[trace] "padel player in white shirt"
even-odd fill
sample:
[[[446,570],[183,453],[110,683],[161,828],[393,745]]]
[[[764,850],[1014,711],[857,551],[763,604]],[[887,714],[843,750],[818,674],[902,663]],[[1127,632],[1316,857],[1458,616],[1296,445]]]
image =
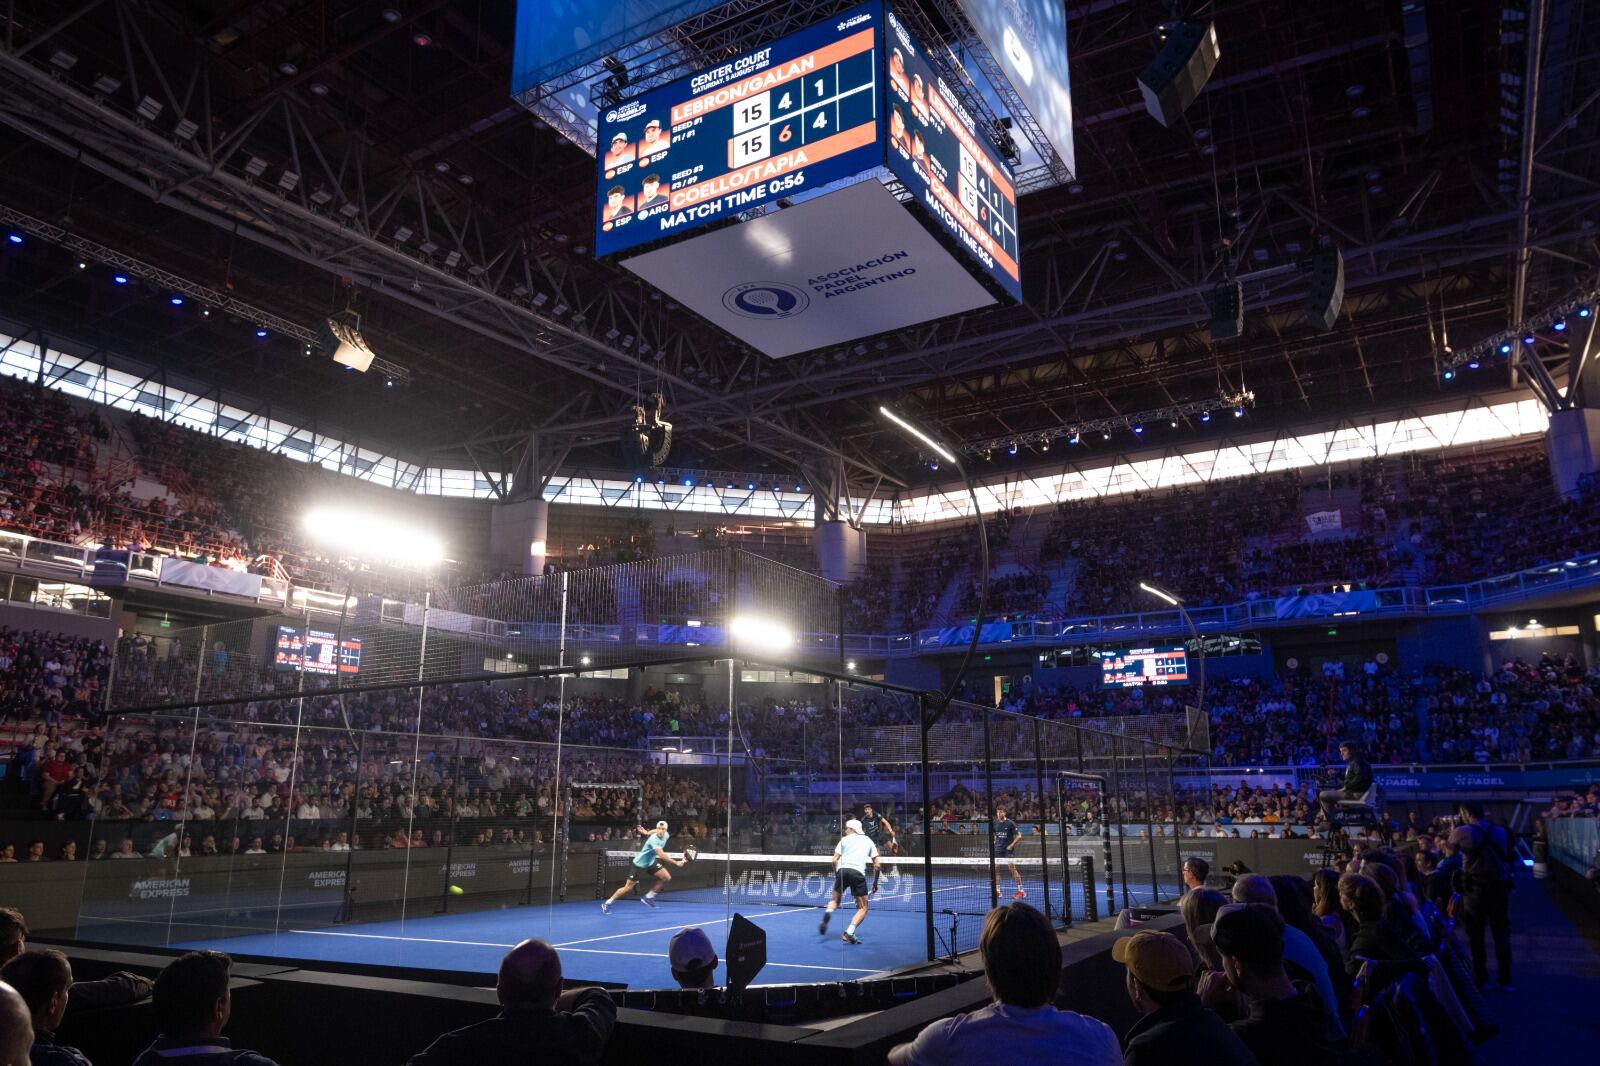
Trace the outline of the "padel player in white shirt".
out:
[[[841,939],[847,943],[858,944],[862,942],[856,932],[867,916],[869,891],[866,871],[869,860],[875,877],[879,871],[879,855],[877,847],[863,832],[862,822],[851,818],[845,824],[845,833],[834,849],[832,860],[835,871],[835,880],[830,901],[826,906],[819,928],[819,933],[826,934],[832,914],[840,905],[842,895],[847,889],[854,898],[856,911]]]

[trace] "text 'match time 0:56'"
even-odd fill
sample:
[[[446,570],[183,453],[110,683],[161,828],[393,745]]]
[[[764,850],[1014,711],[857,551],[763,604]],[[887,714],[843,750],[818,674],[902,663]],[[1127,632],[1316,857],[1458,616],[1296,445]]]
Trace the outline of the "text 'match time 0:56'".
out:
[[[600,113],[596,254],[603,256],[672,236],[787,195],[823,186],[881,165],[879,59],[882,7],[868,4],[736,57],[713,69],[683,78]]]

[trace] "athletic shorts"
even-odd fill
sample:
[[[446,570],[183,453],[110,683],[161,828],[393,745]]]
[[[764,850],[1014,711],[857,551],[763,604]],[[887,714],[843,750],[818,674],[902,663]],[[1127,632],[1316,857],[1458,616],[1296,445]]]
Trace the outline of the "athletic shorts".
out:
[[[648,867],[640,867],[634,864],[630,871],[628,879],[636,883],[643,884],[653,880],[656,872],[662,868],[662,863],[656,861]]]
[[[848,893],[858,899],[869,895],[865,873],[849,868],[841,868],[836,871],[835,883],[833,891],[842,895]]]
[[[1014,863],[1016,859],[1015,853],[1003,847],[996,847],[994,850],[994,857],[997,863],[1002,864]]]

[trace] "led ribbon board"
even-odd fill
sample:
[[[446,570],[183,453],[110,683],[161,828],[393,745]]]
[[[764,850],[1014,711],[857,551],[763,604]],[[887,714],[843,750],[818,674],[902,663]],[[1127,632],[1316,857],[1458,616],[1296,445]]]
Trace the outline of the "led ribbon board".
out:
[[[968,256],[976,260],[987,278],[1017,301],[1022,300],[1016,190],[1013,172],[925,57],[925,52],[893,15],[887,15],[888,168],[914,193],[917,203]]]
[[[645,93],[600,113],[597,153],[599,167],[595,250],[601,256],[673,237],[782,197],[817,188],[882,165],[881,6],[870,3],[732,58],[723,64]]]

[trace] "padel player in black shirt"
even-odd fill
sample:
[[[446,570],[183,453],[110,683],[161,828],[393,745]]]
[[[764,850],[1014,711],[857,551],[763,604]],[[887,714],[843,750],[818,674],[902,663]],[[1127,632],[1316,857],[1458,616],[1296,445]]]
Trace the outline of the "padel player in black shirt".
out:
[[[1012,899],[1023,900],[1026,894],[1021,876],[1015,861],[1014,851],[1021,837],[1018,825],[1008,817],[1005,808],[997,808],[991,836],[994,851],[995,865],[994,895],[997,902],[1000,895],[1000,881],[1002,865],[1007,868],[1017,887]]]
[[[867,836],[878,849],[881,854],[892,856],[899,853],[899,848],[893,826],[887,817],[879,814],[872,803],[863,803],[862,811],[863,835]],[[871,890],[874,894],[878,891],[881,872],[875,872]]]

